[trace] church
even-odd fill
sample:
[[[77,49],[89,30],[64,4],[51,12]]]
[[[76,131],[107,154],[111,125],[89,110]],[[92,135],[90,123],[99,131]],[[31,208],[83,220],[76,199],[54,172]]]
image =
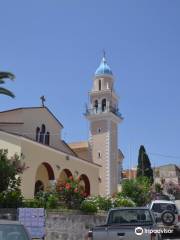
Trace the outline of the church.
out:
[[[89,124],[89,128],[90,135],[88,140],[83,142],[66,143],[62,138],[62,134],[63,125],[44,104],[40,107],[25,107],[7,110],[0,112],[0,149],[8,149],[8,156],[11,157],[15,154],[18,154],[26,164],[27,168],[21,176],[21,189],[25,198],[32,199],[36,193],[41,189],[47,191],[59,180],[65,180],[65,178],[72,176],[80,177],[80,183],[83,187],[87,195],[99,195],[106,196],[117,192],[119,182],[121,178],[123,155],[120,149],[118,149],[118,124],[123,120],[118,109],[118,99],[114,87],[114,79],[113,74],[104,55],[101,62],[94,75],[92,90],[90,92],[89,101],[84,114]]]

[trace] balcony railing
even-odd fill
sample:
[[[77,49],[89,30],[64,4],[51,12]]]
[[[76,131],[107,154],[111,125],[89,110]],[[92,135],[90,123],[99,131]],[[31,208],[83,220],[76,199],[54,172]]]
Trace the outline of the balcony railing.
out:
[[[86,107],[85,115],[87,116],[92,115],[94,115],[102,113],[106,113],[110,112],[116,115],[117,117],[122,118],[122,116],[118,109],[119,108],[115,108],[111,106],[112,107],[108,107],[100,108],[101,107],[95,108],[97,107],[90,108]]]

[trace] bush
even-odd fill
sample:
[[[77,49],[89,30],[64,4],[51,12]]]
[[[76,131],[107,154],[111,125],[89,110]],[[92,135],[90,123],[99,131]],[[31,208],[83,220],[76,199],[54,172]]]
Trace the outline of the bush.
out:
[[[59,194],[59,196],[60,200],[64,202],[67,208],[75,209],[79,209],[82,202],[85,198],[86,196],[86,192],[85,194],[84,190],[80,184],[79,184],[81,180],[80,178],[77,179],[72,176],[71,176],[68,178],[63,182],[58,182],[57,187],[57,191]]]
[[[162,187],[160,183],[155,183],[154,188],[155,188],[155,192],[158,193],[162,193],[163,188]]]
[[[30,200],[25,200],[23,204],[23,207],[28,208],[39,208],[40,206],[40,208],[44,206],[41,206],[39,201],[36,199],[32,199]]]
[[[53,209],[57,208],[59,199],[58,200],[57,194],[50,194],[47,199],[46,207],[49,209]]]
[[[90,213],[97,213],[98,210],[97,207],[92,200],[85,200],[81,203],[80,210],[82,210],[83,212]]]
[[[131,199],[120,196],[120,198],[118,195],[114,197],[113,200],[113,207],[134,207],[135,205],[135,204]]]
[[[24,201],[23,205],[24,207],[35,208],[44,208],[53,209],[58,207],[58,204],[59,200],[58,196],[56,192],[45,192],[42,191],[38,192],[34,199],[26,200]]]
[[[58,200],[59,202],[58,195],[56,192],[45,192],[41,191],[37,193],[35,197],[34,201],[33,205],[34,203],[37,207],[50,208],[56,208],[58,205]]]
[[[146,177],[139,177],[139,178],[127,180],[124,181],[122,185],[122,196],[129,198],[138,206],[143,206],[147,203],[150,198],[150,190],[151,184],[148,178]]]
[[[9,191],[1,192],[0,195],[0,207],[5,208],[17,208],[22,206],[23,204],[23,197],[21,193],[21,191],[17,190],[16,191],[8,190]]]
[[[102,210],[107,211],[111,208],[113,207],[112,200],[110,197],[106,197],[98,196],[96,202],[97,202],[97,206],[99,210]]]

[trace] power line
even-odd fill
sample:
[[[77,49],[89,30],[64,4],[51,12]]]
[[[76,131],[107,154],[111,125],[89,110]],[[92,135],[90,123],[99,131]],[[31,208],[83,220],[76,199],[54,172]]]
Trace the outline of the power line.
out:
[[[170,158],[173,159],[171,158],[176,159],[180,159],[180,156],[176,156],[168,155],[157,153],[147,153],[150,155],[158,156],[166,158]]]

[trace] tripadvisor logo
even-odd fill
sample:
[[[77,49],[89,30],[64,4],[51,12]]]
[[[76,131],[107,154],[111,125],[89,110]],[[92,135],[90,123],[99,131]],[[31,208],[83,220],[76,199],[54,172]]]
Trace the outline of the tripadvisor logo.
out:
[[[135,234],[139,236],[143,234],[144,231],[142,227],[136,227],[135,230]]]

